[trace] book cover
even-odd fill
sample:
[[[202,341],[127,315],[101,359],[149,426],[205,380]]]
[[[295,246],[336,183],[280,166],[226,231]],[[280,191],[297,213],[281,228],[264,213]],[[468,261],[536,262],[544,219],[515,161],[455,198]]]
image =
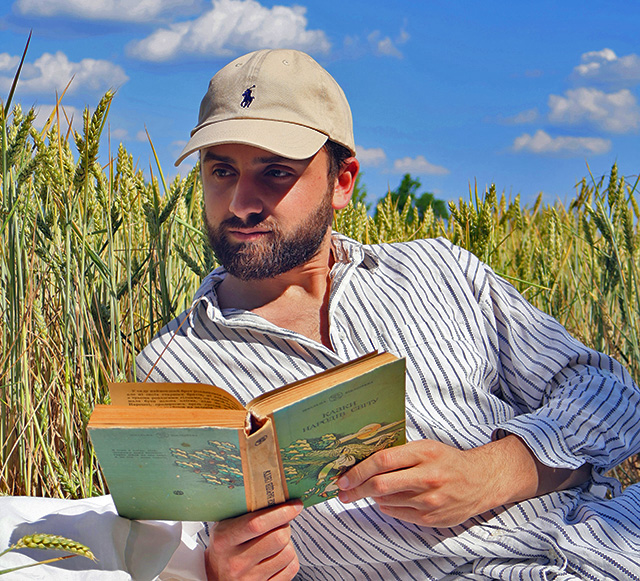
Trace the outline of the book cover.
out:
[[[219,520],[248,512],[241,458],[241,444],[242,430],[212,427],[155,427],[151,428],[115,428],[91,431],[91,439],[119,514],[131,519],[192,520]]]
[[[335,483],[341,474],[360,461],[378,450],[405,443],[404,360],[397,360],[385,366],[356,377],[332,389],[309,396],[303,400],[276,410],[272,413],[288,498],[301,498],[307,507],[337,495],[338,491]]]
[[[404,403],[405,361],[387,353],[362,358],[260,396],[244,407],[230,395],[216,387],[197,384],[118,384],[110,387],[116,405],[96,406],[88,426],[89,434],[119,514],[128,518],[141,519],[218,521],[294,498],[301,498],[307,507],[337,495],[336,479],[346,470],[375,451],[405,442]]]

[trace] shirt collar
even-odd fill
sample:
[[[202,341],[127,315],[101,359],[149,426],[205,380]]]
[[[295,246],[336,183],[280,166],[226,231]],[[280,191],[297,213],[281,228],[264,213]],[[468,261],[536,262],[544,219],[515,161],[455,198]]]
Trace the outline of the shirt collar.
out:
[[[368,270],[375,270],[378,265],[378,258],[370,248],[356,241],[338,233],[332,233],[332,247],[334,258],[336,262],[345,264],[350,263]]]

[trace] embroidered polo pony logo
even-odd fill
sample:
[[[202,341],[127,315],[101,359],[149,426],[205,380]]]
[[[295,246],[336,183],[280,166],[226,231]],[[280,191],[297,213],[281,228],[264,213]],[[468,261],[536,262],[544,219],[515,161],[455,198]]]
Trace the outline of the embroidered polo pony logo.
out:
[[[252,93],[252,89],[254,89],[256,85],[255,84],[245,90],[242,94],[243,99],[241,103],[241,107],[246,108],[250,107],[255,98]]]

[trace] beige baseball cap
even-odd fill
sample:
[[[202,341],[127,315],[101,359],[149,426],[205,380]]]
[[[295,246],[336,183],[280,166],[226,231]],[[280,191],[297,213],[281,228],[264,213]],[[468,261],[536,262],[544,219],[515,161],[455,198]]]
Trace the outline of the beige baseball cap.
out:
[[[176,161],[177,166],[191,153],[217,144],[236,143],[251,145],[290,159],[305,159],[314,155],[329,139],[343,145],[355,156],[355,148],[350,107],[342,90],[333,77],[310,56],[300,51],[285,49],[254,51],[229,63],[211,79],[208,90],[201,102],[198,123],[191,133],[191,138]]]

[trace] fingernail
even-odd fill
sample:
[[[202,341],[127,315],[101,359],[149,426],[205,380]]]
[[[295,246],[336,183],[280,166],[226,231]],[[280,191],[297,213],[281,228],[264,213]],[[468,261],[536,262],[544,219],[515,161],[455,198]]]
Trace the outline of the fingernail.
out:
[[[337,486],[341,489],[345,489],[349,487],[349,480],[347,476],[341,476],[337,481]]]

